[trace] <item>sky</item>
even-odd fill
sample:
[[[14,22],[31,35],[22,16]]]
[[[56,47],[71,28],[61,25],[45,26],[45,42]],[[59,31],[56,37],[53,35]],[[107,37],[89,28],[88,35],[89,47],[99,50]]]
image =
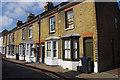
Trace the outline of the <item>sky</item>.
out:
[[[0,0],[0,32],[4,30],[5,29],[10,30],[14,28],[15,27],[16,27],[17,20],[19,20],[23,21],[23,24],[26,20],[27,21],[28,12],[29,13],[33,13],[35,16],[43,12],[44,10],[45,2],[50,1],[52,1],[54,5],[54,6],[60,3],[61,2],[66,1],[68,0],[44,0],[44,3],[43,0]],[[120,5],[120,2],[119,3]]]

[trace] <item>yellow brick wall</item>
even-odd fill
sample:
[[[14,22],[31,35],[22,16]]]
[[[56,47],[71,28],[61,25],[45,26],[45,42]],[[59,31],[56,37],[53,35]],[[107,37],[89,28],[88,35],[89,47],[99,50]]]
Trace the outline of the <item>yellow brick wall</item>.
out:
[[[95,5],[95,3],[91,2],[90,3],[86,2],[82,2],[84,3],[80,3],[76,5],[73,7],[74,19],[74,29],[70,30],[67,30],[66,32],[65,27],[65,11],[61,11],[58,15],[58,13],[55,14],[55,30],[56,32],[52,34],[49,34],[49,17],[45,18],[41,20],[41,29],[40,33],[41,31],[40,39],[43,40],[44,40],[50,36],[54,36],[59,37],[61,38],[63,35],[71,33],[75,33],[74,32],[78,34],[88,33],[90,32],[94,33],[93,38],[94,42],[97,42],[97,36],[96,21]],[[83,51],[83,40],[82,35],[79,40],[79,48],[80,56],[83,56],[84,52]],[[59,49],[58,51],[59,55],[59,59],[60,57],[60,53],[62,57],[62,42],[60,38],[59,43]]]

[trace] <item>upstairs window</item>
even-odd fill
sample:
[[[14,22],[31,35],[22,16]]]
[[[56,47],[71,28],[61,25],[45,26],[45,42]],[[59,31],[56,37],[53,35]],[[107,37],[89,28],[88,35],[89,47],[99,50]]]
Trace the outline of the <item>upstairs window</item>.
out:
[[[3,36],[3,45],[5,42],[5,36]]]
[[[73,15],[73,9],[66,11],[65,15],[66,17],[66,27],[64,28],[69,29],[74,28]]]
[[[50,33],[56,32],[55,31],[55,15],[54,17],[50,17]]]
[[[11,35],[9,35],[9,44],[11,41]]]
[[[22,29],[22,40],[26,39],[25,38],[25,29]]]
[[[29,29],[29,38],[32,38],[32,26],[30,26]]]
[[[13,33],[13,43],[15,38],[15,33]]]

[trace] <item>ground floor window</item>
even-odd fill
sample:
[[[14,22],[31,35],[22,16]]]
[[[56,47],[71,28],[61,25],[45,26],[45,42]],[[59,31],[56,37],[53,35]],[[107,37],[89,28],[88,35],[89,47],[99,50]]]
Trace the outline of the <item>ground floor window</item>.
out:
[[[58,41],[52,41],[54,40],[50,41],[47,41],[46,44],[46,53],[47,57],[57,58],[58,56],[58,47],[57,49],[58,45]]]
[[[2,53],[4,53],[4,51],[5,47],[2,47]]]
[[[29,51],[29,44],[27,44],[26,47],[26,54],[28,57]]]
[[[61,37],[62,41],[62,56],[63,60],[76,61],[80,60],[79,59],[79,39],[81,35],[76,33],[72,33],[64,35]]]
[[[70,51],[71,53],[70,48],[70,40],[65,40],[64,43],[65,43],[64,48],[64,53],[65,59],[70,59],[71,57]]]
[[[11,55],[14,55],[14,49],[15,49],[13,44],[11,47]]]
[[[10,46],[8,46],[8,55],[10,55]]]
[[[26,56],[33,57],[34,57],[34,44],[26,44]],[[25,48],[23,48],[23,54],[25,52]],[[25,45],[24,44],[24,46],[25,46]]]
[[[47,42],[47,57],[51,57],[51,42]]]
[[[25,56],[25,44],[20,44],[19,47],[19,55],[24,56]]]
[[[33,57],[34,57],[34,44],[30,44],[30,56]]]

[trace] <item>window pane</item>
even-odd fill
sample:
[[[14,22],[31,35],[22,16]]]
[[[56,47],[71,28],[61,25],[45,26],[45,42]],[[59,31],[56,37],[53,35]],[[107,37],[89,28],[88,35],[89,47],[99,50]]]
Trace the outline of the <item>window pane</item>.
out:
[[[70,51],[69,49],[68,51],[67,55],[68,53],[68,58],[70,59],[71,58]]]
[[[70,49],[70,40],[66,40],[65,43],[65,49]]]
[[[53,49],[56,49],[56,41],[53,41]]]
[[[53,57],[57,57],[56,52],[58,51],[54,50],[53,51]]]
[[[51,57],[51,51],[47,51],[47,57]]]
[[[70,50],[65,50],[65,58],[70,59],[71,57]]]
[[[51,42],[48,42],[47,45],[47,50],[51,50]]]
[[[55,29],[55,17],[51,17],[50,20],[50,31],[54,31]]]
[[[25,29],[23,29],[22,32],[22,39],[26,39],[24,38],[25,34]]]
[[[73,49],[77,49],[77,40],[73,40]]]
[[[65,58],[67,58],[67,50],[65,50]]]
[[[32,26],[30,26],[29,29],[29,37],[32,37]]]
[[[66,28],[73,28],[74,27],[73,18],[73,10],[69,10],[71,11],[66,12]]]
[[[77,57],[77,50],[73,50],[73,58],[76,59]]]

